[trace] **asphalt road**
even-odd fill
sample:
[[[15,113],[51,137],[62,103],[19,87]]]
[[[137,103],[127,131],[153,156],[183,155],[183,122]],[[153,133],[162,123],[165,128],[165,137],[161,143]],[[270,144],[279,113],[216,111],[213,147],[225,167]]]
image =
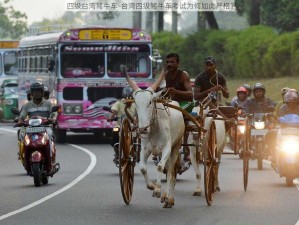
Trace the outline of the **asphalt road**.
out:
[[[245,193],[243,186],[242,161],[235,155],[223,155],[219,176],[221,191],[216,194],[212,206],[207,206],[204,196],[193,198],[192,193],[196,185],[193,169],[191,168],[179,177],[175,188],[175,206],[171,209],[163,209],[159,199],[151,197],[151,191],[146,189],[144,180],[136,165],[135,171],[134,192],[130,205],[125,205],[122,199],[119,182],[118,170],[112,162],[112,147],[106,143],[101,144],[92,135],[80,134],[73,134],[68,137],[66,144],[57,146],[57,160],[61,165],[61,169],[54,177],[49,179],[49,184],[38,188],[34,186],[32,177],[27,176],[21,164],[17,159],[16,129],[3,124],[0,128],[0,214],[0,225],[54,225],[67,225],[71,224],[78,225],[136,225],[240,225],[299,225],[299,183],[292,187],[286,187],[284,179],[279,177],[265,161],[263,171],[257,171],[256,161],[251,161],[248,188]],[[148,165],[151,179],[155,179],[155,167],[150,159]]]

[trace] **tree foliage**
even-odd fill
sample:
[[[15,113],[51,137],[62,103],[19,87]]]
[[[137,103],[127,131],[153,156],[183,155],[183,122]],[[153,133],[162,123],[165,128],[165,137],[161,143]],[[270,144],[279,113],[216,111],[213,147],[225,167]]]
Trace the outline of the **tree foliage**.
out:
[[[299,0],[235,0],[236,9],[239,15],[247,14],[248,23],[251,25],[265,25],[273,27],[282,32],[289,31],[295,31],[299,26],[299,13],[298,15],[299,7]],[[260,18],[259,22],[256,18]]]
[[[281,1],[273,0],[263,0],[262,3],[262,20],[263,24],[277,28],[280,31],[292,31],[296,30],[299,26],[299,13],[298,15],[299,7],[299,1],[297,0],[279,0]]]
[[[25,13],[21,13],[20,11],[16,11],[13,7],[9,5],[10,0],[5,0],[4,3],[0,3],[0,38],[3,39],[20,39],[20,37],[26,33],[27,25],[27,17]]]

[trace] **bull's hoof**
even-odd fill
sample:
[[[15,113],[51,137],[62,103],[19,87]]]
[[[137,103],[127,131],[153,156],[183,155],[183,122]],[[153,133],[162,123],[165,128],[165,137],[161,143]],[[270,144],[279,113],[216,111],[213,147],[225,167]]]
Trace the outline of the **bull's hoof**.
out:
[[[160,198],[161,196],[161,186],[160,185],[156,185],[156,186],[153,192],[152,197]]]
[[[218,192],[216,191],[220,192],[220,188],[217,184],[217,186],[215,186],[215,192]]]
[[[202,192],[202,190],[201,189],[197,189],[193,192],[193,196],[201,196]]]
[[[153,191],[152,197],[160,198],[161,196],[161,192],[157,191]]]
[[[147,184],[147,188],[150,190],[154,190],[155,189],[155,185],[152,183],[148,185]]]
[[[172,208],[174,205],[174,199],[170,199],[166,198],[164,203],[163,208]]]
[[[166,201],[167,198],[168,200],[166,192],[164,192],[160,200],[161,204],[162,203]]]

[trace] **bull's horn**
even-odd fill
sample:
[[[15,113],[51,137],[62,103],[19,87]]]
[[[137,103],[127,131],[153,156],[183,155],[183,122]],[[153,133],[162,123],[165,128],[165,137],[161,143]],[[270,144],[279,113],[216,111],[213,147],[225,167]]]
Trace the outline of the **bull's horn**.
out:
[[[123,73],[125,76],[128,82],[128,83],[134,91],[138,90],[139,88],[137,85],[131,78],[128,74],[125,68],[123,71]]]
[[[155,93],[156,90],[159,86],[162,80],[165,79],[165,74],[164,69],[163,67],[162,71],[161,71],[159,76],[151,86],[150,86]]]

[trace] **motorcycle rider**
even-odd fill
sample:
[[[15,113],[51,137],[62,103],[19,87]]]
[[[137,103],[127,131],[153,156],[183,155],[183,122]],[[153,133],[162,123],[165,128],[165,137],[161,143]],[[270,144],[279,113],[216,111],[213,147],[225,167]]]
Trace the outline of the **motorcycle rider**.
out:
[[[34,82],[30,87],[30,91],[32,95],[32,100],[27,102],[23,107],[21,112],[20,113],[19,119],[17,124],[22,126],[22,121],[24,121],[27,117],[30,118],[33,116],[39,116],[47,118],[51,118],[53,124],[55,123],[57,115],[57,113],[51,113],[52,105],[50,101],[46,100],[43,98],[44,92],[44,86],[45,85],[40,82]],[[56,157],[55,152],[55,150],[52,156],[52,146],[51,141],[50,141],[49,142],[49,150],[47,153],[49,157],[46,158],[50,159],[51,156],[54,163]],[[29,168],[29,163],[26,163],[29,161],[28,156],[25,151],[25,168],[28,173],[30,172],[31,168]],[[49,174],[51,171],[51,160],[47,160],[47,166],[46,170]],[[48,134],[50,139],[51,140],[52,140],[52,131],[51,129],[47,129]]]
[[[128,87],[124,87],[122,91],[122,99],[118,100],[112,105],[111,110],[112,112],[109,119],[107,119],[107,121],[111,121],[116,117],[118,117],[117,125],[120,126],[122,117],[125,115],[125,108],[126,104],[125,103],[125,99],[132,98],[133,89],[131,87],[127,86]],[[112,142],[111,144],[114,149],[115,152],[113,161],[115,164],[118,160],[119,156],[119,151],[118,146],[114,145],[117,143],[119,143],[119,133],[113,133]],[[133,118],[136,113],[136,110],[135,103],[127,103],[128,107],[127,109],[131,116],[132,114]]]
[[[237,103],[239,107],[240,106],[244,107],[245,108],[240,111],[244,111],[244,110],[247,105],[249,101],[247,97],[248,95],[247,89],[243,86],[242,86],[237,89],[237,94],[236,99],[232,99],[231,104],[232,106],[236,105],[234,104]]]
[[[296,89],[289,89],[284,96],[284,103],[280,108],[278,112],[278,117],[281,117],[288,114],[295,114],[299,115],[299,95]],[[271,156],[270,160],[272,161],[272,166],[274,166],[276,162],[275,151],[276,142],[277,134],[278,129],[272,129],[266,134],[265,139],[267,145],[268,145],[270,152],[270,156]]]
[[[245,108],[245,112],[248,114],[255,113],[266,113],[267,111],[267,107],[270,106],[274,107],[274,102],[269,98],[265,96],[266,91],[265,86],[261,83],[256,83],[253,87],[253,98],[251,98]]]
[[[248,98],[248,94],[247,90],[244,86],[240,86],[237,90],[237,94],[235,99],[234,97],[231,102],[231,106],[235,107],[236,102],[240,108],[238,111],[238,116],[242,116],[240,115],[244,114],[244,110],[246,107],[249,101]],[[228,143],[231,147],[231,149],[235,140],[234,139],[235,135],[235,131],[234,129],[230,129],[228,133],[229,135],[229,143]]]

